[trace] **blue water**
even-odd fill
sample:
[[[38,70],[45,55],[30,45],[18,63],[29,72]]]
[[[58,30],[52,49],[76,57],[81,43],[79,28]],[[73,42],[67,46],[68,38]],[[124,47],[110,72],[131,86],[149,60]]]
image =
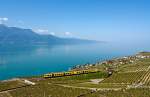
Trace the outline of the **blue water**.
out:
[[[110,43],[101,43],[99,44],[94,44],[66,45],[55,45],[47,46],[49,45],[35,46],[0,46],[0,80],[8,79],[16,77],[24,76],[37,75],[46,73],[51,72],[65,71],[69,69],[71,67],[78,64],[94,63],[95,62],[118,57],[123,56],[131,55],[136,53],[140,51],[147,50],[150,48],[146,46],[129,46],[114,45]]]

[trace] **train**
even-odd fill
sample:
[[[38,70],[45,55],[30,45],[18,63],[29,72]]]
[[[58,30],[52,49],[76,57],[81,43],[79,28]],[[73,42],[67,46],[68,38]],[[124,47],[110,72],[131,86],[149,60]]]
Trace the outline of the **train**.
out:
[[[92,73],[101,72],[97,70],[80,70],[78,71],[73,71],[63,72],[49,73],[43,75],[44,78],[53,78],[58,77],[69,76],[76,75],[85,74]]]

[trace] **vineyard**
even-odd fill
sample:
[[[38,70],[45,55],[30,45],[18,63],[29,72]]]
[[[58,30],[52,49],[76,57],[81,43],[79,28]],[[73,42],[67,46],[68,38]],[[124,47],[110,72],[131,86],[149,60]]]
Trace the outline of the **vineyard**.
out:
[[[81,83],[86,82],[90,80],[90,79],[105,78],[109,75],[105,72],[98,72],[96,73],[84,74],[80,75],[68,76],[63,77],[53,78],[47,81],[51,82],[49,83],[58,84],[66,84]]]
[[[125,64],[119,65],[113,65],[114,69],[114,71],[110,75],[106,69],[109,66],[103,65],[94,66],[91,68],[96,68],[103,71],[100,72],[85,74],[80,75],[68,76],[45,79],[39,76],[35,77],[23,78],[35,83],[37,84],[33,85],[28,85],[24,83],[22,83],[22,80],[0,82],[0,97],[51,97],[150,97],[150,58],[144,58],[136,60],[132,63],[129,62]]]
[[[21,94],[21,97],[77,97],[79,95],[84,94],[90,92],[89,90],[80,89],[68,88],[63,87],[56,85],[49,84],[44,82],[43,82],[38,85],[29,87],[25,87],[17,90],[11,91],[10,94],[14,97],[20,97]]]
[[[145,86],[149,86],[150,84],[150,70],[146,71],[148,72],[144,72],[146,73],[143,75],[139,81],[139,83],[144,85]]]
[[[143,59],[141,60],[135,61],[134,63],[126,64],[123,65],[118,68],[119,70],[119,72],[136,72],[143,71],[147,71],[147,70],[150,65],[150,60],[148,59]]]
[[[134,88],[132,89],[125,90],[113,91],[114,90],[108,91],[99,91],[95,93],[83,96],[81,97],[150,97],[150,89],[144,88],[135,88],[137,89]]]
[[[122,73],[118,73],[114,74],[110,77],[102,81],[102,83],[119,83],[132,84],[137,82],[142,76],[145,72],[143,71],[139,71],[141,72],[134,72]]]
[[[22,82],[15,80],[17,81],[12,81],[4,82],[0,82],[0,91],[1,91],[14,88],[19,87],[25,86],[26,84]]]
[[[121,84],[117,83],[104,83],[94,84],[90,82],[86,82],[84,83],[79,83],[73,84],[69,84],[70,86],[81,87],[90,88],[103,89],[107,89],[118,88],[116,89],[122,88],[126,88],[127,84],[123,84],[119,83]]]
[[[121,67],[119,72],[136,72],[143,71],[147,71],[147,67],[148,69],[149,65],[143,65],[142,63],[143,66],[140,65],[142,64],[129,64],[131,65],[122,66],[122,69]]]
[[[138,72],[131,72],[123,73],[125,72],[121,73],[115,73],[109,77],[107,78],[106,78],[97,84],[93,84],[93,83],[89,81],[83,82],[85,81],[73,83],[69,83],[68,85],[77,87],[81,87],[94,88],[100,89],[101,87],[101,89],[104,88],[102,89],[106,88],[104,89],[108,88],[106,89],[119,88],[127,88],[127,86],[134,85],[134,84],[138,84],[144,80],[145,81],[143,78],[143,76],[146,80],[149,73],[150,75],[150,72],[148,71],[140,71]]]

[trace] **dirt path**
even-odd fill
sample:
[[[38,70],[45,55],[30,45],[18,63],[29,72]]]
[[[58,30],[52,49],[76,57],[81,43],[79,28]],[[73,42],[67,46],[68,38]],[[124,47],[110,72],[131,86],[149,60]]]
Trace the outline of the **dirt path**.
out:
[[[99,90],[103,91],[108,90],[113,90],[117,91],[123,89],[121,88],[94,88],[84,87],[72,86],[68,85],[56,84],[56,85],[70,88],[77,88],[82,89],[86,89],[94,91],[99,91]]]
[[[98,84],[105,79],[92,79],[90,80],[91,82],[90,83],[94,84]]]

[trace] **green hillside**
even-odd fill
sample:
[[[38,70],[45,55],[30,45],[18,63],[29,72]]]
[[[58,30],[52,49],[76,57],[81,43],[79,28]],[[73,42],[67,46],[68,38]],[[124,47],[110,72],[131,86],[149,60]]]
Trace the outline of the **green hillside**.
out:
[[[96,69],[102,71],[100,72],[93,73],[87,74],[75,75],[71,76],[59,77],[46,79],[41,77],[37,77],[21,78],[16,80],[8,81],[4,81],[0,82],[0,97],[150,97],[150,53],[148,52],[142,52],[132,56],[118,58],[102,62],[100,62],[93,64],[88,64],[83,66],[79,68],[77,67],[72,70]],[[108,76],[108,71],[110,67],[113,71],[112,75]],[[24,81],[27,80],[27,82]]]

